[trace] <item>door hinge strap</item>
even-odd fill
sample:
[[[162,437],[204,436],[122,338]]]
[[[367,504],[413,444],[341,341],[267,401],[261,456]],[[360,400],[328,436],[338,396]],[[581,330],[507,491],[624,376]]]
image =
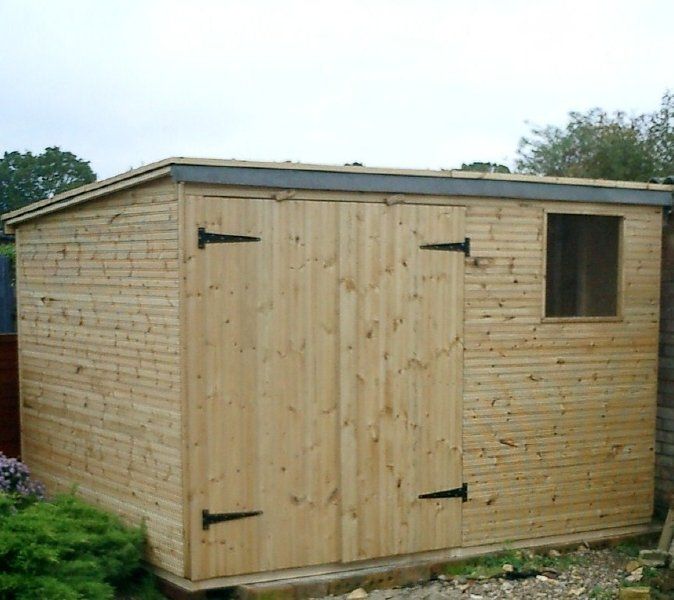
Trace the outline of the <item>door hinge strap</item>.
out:
[[[248,236],[215,233],[207,232],[204,227],[198,227],[198,248],[205,248],[206,243],[229,243],[252,242],[256,242],[261,241],[261,238]]]
[[[429,250],[452,251],[456,251],[463,252],[466,256],[470,256],[470,238],[466,237],[463,242],[441,243],[421,245],[420,248]]]
[[[241,519],[261,515],[263,511],[248,511],[242,512],[220,513],[211,513],[207,508],[202,511],[202,527],[204,530],[208,530],[210,525],[221,522]]]
[[[461,487],[452,489],[428,493],[422,494],[417,497],[423,499],[429,499],[452,498],[458,497],[462,498],[462,502],[466,502],[468,498],[468,488],[467,483],[463,483]]]

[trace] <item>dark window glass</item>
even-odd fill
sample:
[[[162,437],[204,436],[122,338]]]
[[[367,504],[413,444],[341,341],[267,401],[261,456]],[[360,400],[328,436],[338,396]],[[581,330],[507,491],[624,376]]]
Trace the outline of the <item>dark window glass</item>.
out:
[[[547,229],[546,303],[545,312],[547,317],[607,316],[618,316],[618,294],[621,217],[567,214],[548,214]]]

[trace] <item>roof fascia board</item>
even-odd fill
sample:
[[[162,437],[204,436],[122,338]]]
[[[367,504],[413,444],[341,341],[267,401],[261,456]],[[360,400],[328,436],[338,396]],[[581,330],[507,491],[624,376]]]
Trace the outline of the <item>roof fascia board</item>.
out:
[[[58,204],[64,200],[73,197],[103,189],[118,183],[126,181],[130,181],[130,185],[135,184],[138,177],[150,172],[155,171],[159,172],[158,177],[168,173],[168,168],[174,159],[167,159],[154,163],[102,180],[98,181],[63,192],[50,198],[43,199],[24,206],[2,215],[2,220],[9,220],[28,212],[33,212],[43,207]]]
[[[487,179],[472,179],[394,174],[344,172],[275,168],[173,164],[170,169],[172,179],[177,182],[232,185],[286,189],[304,189],[328,191],[371,192],[388,193],[502,198],[514,199],[665,206],[672,206],[672,192],[668,190],[636,189],[617,187],[599,187],[590,185]]]
[[[137,174],[131,178],[113,181],[108,179],[106,186],[96,186],[88,192],[79,187],[76,194],[69,194],[65,193],[59,196],[55,202],[37,202],[2,216],[5,233],[11,233],[16,225],[25,221],[83,203],[92,199],[157,179],[170,174],[170,167],[166,167]],[[31,207],[33,210],[24,210]]]

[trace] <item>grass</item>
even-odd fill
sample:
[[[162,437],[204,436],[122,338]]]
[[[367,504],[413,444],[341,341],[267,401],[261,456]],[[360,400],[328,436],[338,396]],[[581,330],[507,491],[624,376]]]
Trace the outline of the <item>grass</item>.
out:
[[[621,542],[615,546],[615,550],[626,557],[638,559],[640,550],[644,548],[644,545],[640,544],[638,540],[631,539]]]
[[[553,569],[557,571],[563,571],[574,565],[584,564],[588,561],[583,555],[572,553],[563,553],[553,556],[547,553],[543,554],[535,554],[529,551],[507,549],[497,554],[489,555],[464,562],[447,565],[445,569],[445,575],[453,577],[464,577],[470,579],[486,579],[499,576],[507,576],[503,569],[503,565],[508,564],[513,566],[513,572],[512,577],[540,574],[547,569]]]

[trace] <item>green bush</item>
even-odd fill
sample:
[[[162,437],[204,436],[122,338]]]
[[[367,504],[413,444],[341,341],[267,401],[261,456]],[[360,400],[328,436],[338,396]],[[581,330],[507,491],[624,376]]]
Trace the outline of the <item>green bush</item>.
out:
[[[116,589],[128,589],[129,583],[142,579],[140,566],[145,536],[142,528],[127,527],[116,517],[86,504],[72,495],[57,496],[51,502],[38,502],[18,508],[13,497],[0,493],[0,600],[113,600]]]
[[[14,243],[2,244],[0,242],[0,256],[5,256],[9,257],[10,261],[12,276],[12,283],[14,284],[15,277],[16,261],[16,249]]]
[[[5,244],[0,244],[0,255],[9,256],[12,261],[14,261],[16,257],[16,252],[14,243],[7,243]]]

